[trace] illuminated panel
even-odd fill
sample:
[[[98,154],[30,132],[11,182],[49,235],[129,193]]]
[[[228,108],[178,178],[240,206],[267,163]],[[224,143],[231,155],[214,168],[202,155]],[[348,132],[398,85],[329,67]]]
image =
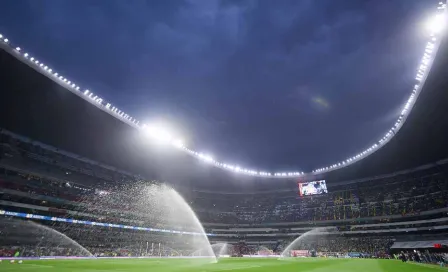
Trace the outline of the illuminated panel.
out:
[[[318,181],[314,181],[303,183],[298,183],[299,191],[299,195],[302,196],[319,195],[328,193],[328,192],[325,180],[320,180]]]

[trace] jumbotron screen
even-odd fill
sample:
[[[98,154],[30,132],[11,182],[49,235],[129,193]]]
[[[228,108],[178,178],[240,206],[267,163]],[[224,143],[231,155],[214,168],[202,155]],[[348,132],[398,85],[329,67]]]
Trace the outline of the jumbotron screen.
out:
[[[328,192],[325,180],[320,180],[318,181],[313,181],[305,183],[298,183],[299,187],[299,192],[300,196],[318,195],[328,193]]]

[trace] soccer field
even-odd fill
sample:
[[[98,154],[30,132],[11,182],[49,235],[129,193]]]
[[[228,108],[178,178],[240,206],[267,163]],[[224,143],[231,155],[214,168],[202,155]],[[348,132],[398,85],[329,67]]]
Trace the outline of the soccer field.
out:
[[[401,261],[393,260],[353,259],[303,259],[285,260],[253,258],[237,259],[221,259],[218,263],[210,264],[201,264],[201,260],[189,259],[98,259],[76,260],[25,260],[22,264],[14,263],[12,264],[7,261],[0,262],[0,271],[5,272],[27,271],[40,272],[82,272],[98,272],[102,271],[123,272],[141,272],[145,271],[164,272],[209,272],[217,271],[260,272],[296,272],[300,271],[327,272],[381,272],[385,271],[390,272],[421,272],[448,271],[448,269],[433,265],[426,265],[410,263],[402,263]]]

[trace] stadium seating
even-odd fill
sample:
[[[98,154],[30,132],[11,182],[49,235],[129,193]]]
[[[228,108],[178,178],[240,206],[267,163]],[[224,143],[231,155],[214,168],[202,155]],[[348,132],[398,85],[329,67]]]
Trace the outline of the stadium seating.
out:
[[[391,244],[399,240],[403,243],[411,241],[411,236],[417,234],[425,241],[442,241],[448,227],[448,160],[387,175],[352,181],[336,181],[328,184],[329,194],[299,198],[297,191],[285,190],[255,192],[248,194],[195,190],[186,192],[184,187],[179,189],[198,216],[213,243],[225,242],[234,244],[231,255],[258,254],[260,246],[279,253],[296,237],[315,228],[336,228],[336,232],[305,242],[302,247],[327,254],[335,254],[339,252],[360,252],[378,257],[389,256]],[[165,228],[181,231],[189,231],[189,227],[179,225],[174,222],[149,216],[133,202],[133,197],[122,193],[123,184],[158,183],[153,181],[146,181],[141,177],[33,141],[4,130],[0,134],[0,210],[47,216],[142,227]],[[157,254],[174,255],[188,254],[180,249],[172,250],[164,233],[154,233],[149,236],[131,230],[106,228],[99,226],[72,226],[68,228],[66,223],[53,222],[51,226],[86,246],[98,255],[111,256],[148,254],[148,246],[152,245],[152,255],[156,244]],[[40,254],[68,254],[68,249],[58,249],[64,252],[41,249]],[[11,251],[3,249],[1,254],[8,255]],[[27,254],[37,254],[35,248]]]

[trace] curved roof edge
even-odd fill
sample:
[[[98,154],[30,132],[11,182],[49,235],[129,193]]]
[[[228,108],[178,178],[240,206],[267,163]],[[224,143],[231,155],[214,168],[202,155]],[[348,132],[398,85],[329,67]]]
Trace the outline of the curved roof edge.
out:
[[[14,47],[8,39],[0,34],[0,47],[19,60],[64,88],[117,119],[141,131],[158,140],[162,140],[193,157],[206,162],[216,167],[229,171],[251,176],[270,178],[286,178],[303,177],[326,173],[349,166],[371,155],[386,145],[396,134],[402,127],[413,108],[416,101],[424,86],[439,48],[442,38],[437,32],[429,33],[429,41],[427,42],[423,56],[415,78],[415,84],[407,101],[393,127],[379,140],[365,150],[351,157],[331,165],[319,168],[308,173],[300,172],[281,172],[273,173],[266,171],[258,171],[246,169],[233,165],[220,162],[215,160],[209,156],[190,149],[185,146],[180,139],[175,139],[162,129],[144,124],[139,121],[103,99],[87,89],[82,91],[80,87],[70,80],[59,74],[49,67],[22,50],[20,47]],[[439,2],[437,9],[439,18],[441,23],[446,23],[446,3]]]
[[[344,181],[337,182],[333,183],[327,183],[327,187],[331,188],[340,186],[345,185],[360,183],[394,177],[401,175],[408,174],[438,166],[448,164],[448,158],[446,158],[435,162],[422,165],[417,167],[404,170],[397,171],[392,173],[381,175],[371,176],[363,178]],[[249,192],[232,192],[218,191],[220,192],[209,190],[199,190],[197,189],[192,191],[194,192],[208,194],[238,195],[253,195],[262,194],[283,193],[281,192],[287,193],[291,193],[291,189],[268,190]]]

